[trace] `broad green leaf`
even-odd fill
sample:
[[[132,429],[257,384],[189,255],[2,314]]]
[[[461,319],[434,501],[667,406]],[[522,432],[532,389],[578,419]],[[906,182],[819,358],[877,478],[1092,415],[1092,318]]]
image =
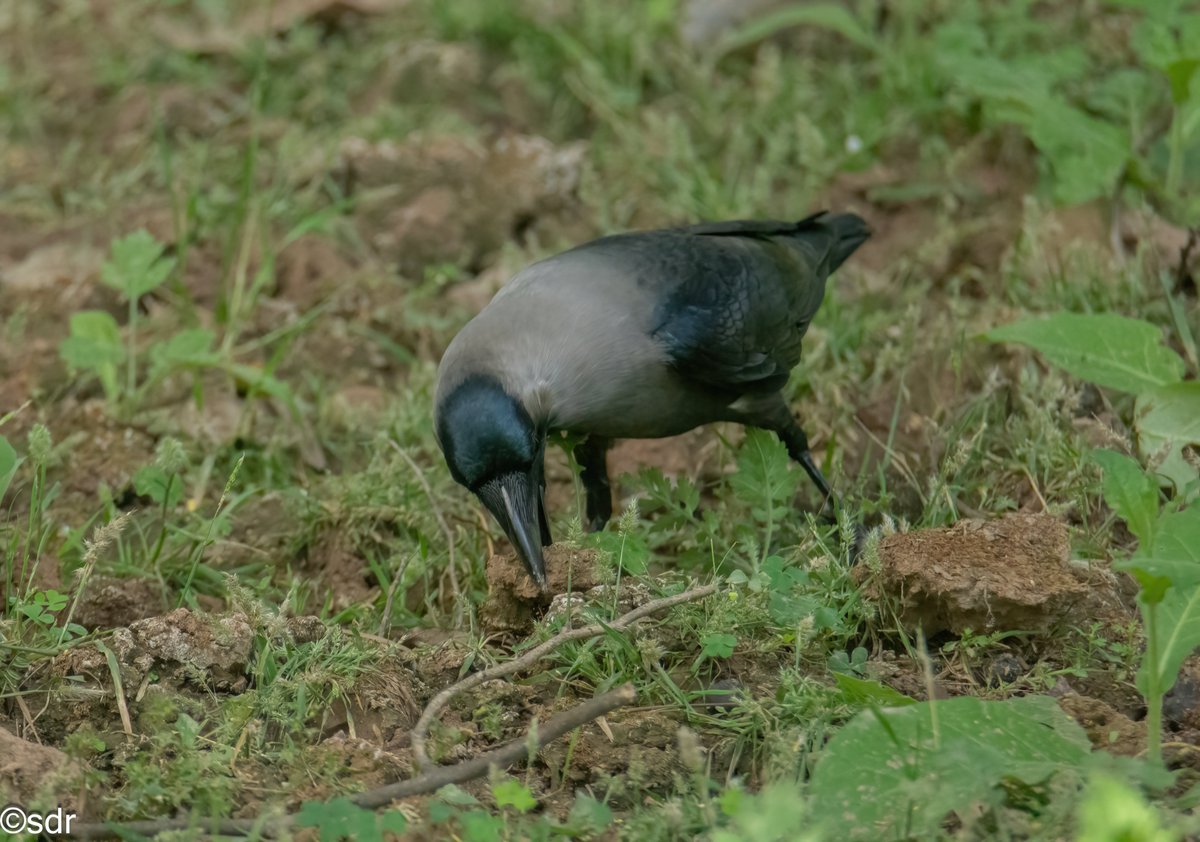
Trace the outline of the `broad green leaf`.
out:
[[[0,436],[0,501],[4,497],[19,466],[23,460],[18,456],[15,450],[4,436]]]
[[[1057,97],[1048,97],[1043,101],[1032,104],[1022,123],[1030,138],[1049,163],[1054,173],[1054,198],[1062,204],[1077,204],[1110,194],[1125,168],[1132,151],[1127,132],[1117,126],[1092,116]]]
[[[568,818],[569,825],[574,829],[594,834],[607,828],[613,822],[613,814],[610,808],[603,802],[581,791],[576,791],[575,800]]]
[[[1181,105],[1190,99],[1191,84],[1196,72],[1200,67],[1200,58],[1194,57],[1188,57],[1171,62],[1165,70],[1171,85],[1173,102],[1177,105]]]
[[[1143,548],[1152,548],[1159,509],[1158,505],[1159,495],[1157,484],[1135,460],[1116,452],[1107,450],[1095,450],[1092,455],[1103,471],[1103,489],[1106,502],[1113,511],[1125,521],[1129,529],[1138,539]]]
[[[1132,558],[1114,563],[1114,568],[1168,579],[1173,589],[1189,589],[1200,586],[1200,506],[1192,506],[1184,510],[1160,517],[1157,524],[1153,547],[1140,548]]]
[[[197,328],[180,331],[165,342],[155,344],[148,353],[151,359],[151,377],[155,379],[165,377],[173,371],[184,368],[219,367],[223,364],[220,355],[213,350],[214,334],[206,329]]]
[[[864,707],[872,704],[885,707],[899,707],[918,703],[915,700],[879,682],[861,678],[837,671],[834,675],[836,684],[842,692],[843,699],[849,704],[858,707]]]
[[[1178,842],[1180,835],[1164,828],[1157,811],[1138,790],[1125,781],[1108,773],[1100,772],[1093,777],[1079,806],[1078,831],[1075,842]]]
[[[365,842],[382,842],[385,830],[394,834],[403,833],[407,826],[407,821],[401,812],[393,811],[378,815],[371,811],[358,806],[346,798],[336,798],[326,802],[305,802],[295,816],[295,824],[299,827],[314,827],[318,829],[318,836],[321,842],[338,842],[343,839],[361,840]]]
[[[230,366],[231,373],[246,384],[253,391],[257,391],[278,399],[290,405],[294,404],[294,396],[289,386],[262,369],[247,364],[234,364]]]
[[[1157,472],[1181,491],[1197,479],[1198,471],[1183,457],[1182,448],[1189,445],[1200,446],[1200,382],[1190,381],[1156,388],[1139,395],[1135,410],[1135,426],[1139,450],[1145,460],[1156,456],[1160,450],[1167,449],[1166,457],[1156,468]]]
[[[521,813],[526,813],[536,807],[537,802],[528,788],[520,782],[510,777],[492,786],[492,791],[497,807],[502,808],[509,805]]]
[[[478,806],[480,803],[477,798],[462,788],[455,784],[448,784],[437,790],[436,797],[438,800],[447,804],[461,807],[472,806]]]
[[[120,330],[115,320],[109,313],[102,311],[82,311],[72,315],[69,322],[70,336],[61,346],[60,351],[65,361],[74,368],[93,370],[101,363],[121,364],[125,358],[125,350],[121,341]]]
[[[174,259],[162,257],[165,247],[144,229],[112,242],[111,258],[101,268],[101,280],[108,286],[120,292],[128,299],[136,299],[160,286],[170,274],[174,266]]]
[[[814,615],[818,607],[816,600],[806,596],[794,596],[787,593],[772,590],[768,597],[768,613],[771,619],[777,624],[784,627],[794,627],[803,620]]]
[[[993,797],[1003,782],[1014,779],[1030,784],[1042,782],[1059,770],[1075,768],[1091,753],[1087,734],[1048,697],[1032,696],[1001,701],[988,701],[966,697],[861,712],[831,739],[816,767],[810,789],[813,818],[839,830],[839,837],[853,839],[936,838],[946,816]]]
[[[458,818],[462,830],[462,839],[466,842],[500,842],[504,838],[505,824],[502,819],[482,810],[475,810],[461,814]]]
[[[109,400],[115,400],[118,395],[118,369],[125,360],[125,348],[121,342],[120,331],[114,318],[105,311],[84,311],[72,315],[70,321],[70,335],[60,343],[59,354],[72,370],[91,371],[98,376]]]
[[[1161,518],[1154,549],[1155,554],[1174,559],[1170,576],[1172,585],[1158,605],[1156,620],[1159,643],[1154,662],[1147,656],[1137,677],[1138,686],[1144,693],[1148,683],[1148,670],[1156,670],[1159,685],[1164,692],[1173,686],[1183,661],[1200,645],[1200,508],[1192,507]],[[1143,604],[1143,614],[1151,609]],[[1141,559],[1134,563],[1145,564]]]
[[[184,364],[211,364],[217,357],[211,350],[215,338],[212,331],[200,328],[182,330],[155,348],[156,352],[172,362]]]
[[[1153,388],[1179,382],[1184,370],[1184,362],[1176,353],[1163,345],[1160,328],[1143,321],[1112,314],[1089,314],[1060,313],[1046,318],[1032,319],[996,328],[985,335],[990,341],[1019,343],[1039,351],[1050,361],[1066,370],[1075,377],[1123,392],[1139,394]]]
[[[148,465],[141,468],[134,476],[134,484],[136,492],[141,496],[150,497],[157,506],[164,506],[164,499],[167,508],[174,507],[182,497],[183,491],[183,483],[181,479],[171,477],[161,468],[156,465]]]
[[[610,555],[614,563],[618,564],[624,572],[634,575],[643,575],[647,570],[651,552],[645,536],[639,532],[621,533],[607,530],[588,534],[585,538],[586,545],[600,550]]]
[[[1136,677],[1136,686],[1144,696],[1150,686],[1148,670],[1157,669],[1159,688],[1166,693],[1175,685],[1182,663],[1200,644],[1200,587],[1193,586],[1185,589],[1174,587],[1169,590],[1155,608],[1161,644],[1156,658],[1152,663],[1149,657],[1145,657]],[[1151,609],[1143,605],[1143,618],[1148,619],[1145,613]]]
[[[772,13],[756,17],[724,38],[717,51],[722,55],[769,38],[785,30],[801,26],[810,26],[824,29],[837,33],[858,46],[871,50],[877,49],[877,40],[846,7],[834,3],[792,3]]]
[[[783,504],[790,502],[798,488],[799,479],[798,472],[790,470],[790,460],[785,446],[774,434],[758,429],[747,430],[746,438],[739,451],[737,460],[738,470],[729,481],[738,499],[750,506],[761,506],[768,503]]]
[[[735,650],[738,640],[736,635],[720,633],[710,633],[701,639],[701,656],[709,658],[729,658]]]

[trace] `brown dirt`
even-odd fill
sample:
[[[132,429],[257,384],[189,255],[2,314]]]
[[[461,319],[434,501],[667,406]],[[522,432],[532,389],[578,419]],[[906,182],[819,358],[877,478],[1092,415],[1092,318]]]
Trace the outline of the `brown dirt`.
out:
[[[84,803],[83,793],[66,791],[70,782],[80,780],[79,769],[64,753],[55,748],[22,739],[0,726],[0,799],[6,804],[16,803],[30,809],[42,806],[55,806],[60,803],[75,805]]]
[[[457,136],[418,137],[401,144],[350,139],[343,144],[339,176],[351,191],[364,191],[358,219],[364,236],[385,260],[399,264],[402,273],[418,279],[426,266],[447,262],[478,270],[505,241],[532,236],[554,236],[554,231],[579,225],[580,213],[576,196],[586,147],[583,141],[558,148],[541,137],[505,134],[485,143]],[[385,187],[386,200],[371,200],[370,195]]]
[[[55,415],[44,418],[62,460],[49,471],[50,480],[61,482],[62,492],[53,505],[53,517],[73,526],[79,526],[101,503],[100,493],[105,489],[117,502],[133,493],[133,477],[139,469],[153,462],[156,439],[142,428],[119,423],[110,416],[103,401],[93,399],[82,401],[67,400],[55,407]]]
[[[1060,707],[1083,727],[1094,747],[1120,756],[1136,756],[1146,748],[1146,726],[1144,722],[1135,722],[1102,700],[1076,694],[1069,694],[1059,699]]]
[[[356,548],[354,538],[344,528],[334,525],[323,530],[306,550],[300,564],[300,569],[314,578],[332,596],[332,605],[335,610],[341,610],[370,598],[378,592],[378,585],[363,554]]]
[[[79,600],[74,617],[74,622],[90,630],[100,630],[128,626],[136,622],[160,614],[166,607],[163,593],[159,585],[147,579],[93,576]]]
[[[548,582],[546,591],[542,591],[531,578],[519,558],[513,553],[492,555],[487,564],[486,573],[489,591],[487,600],[480,610],[481,619],[487,628],[494,631],[521,631],[529,629],[536,618],[548,608],[556,595],[569,593],[584,593],[599,584],[597,566],[599,558],[595,551],[574,549],[558,544],[543,549]]]
[[[966,630],[985,631],[1000,629],[1042,630],[1054,626],[1082,601],[1088,587],[1067,566],[1070,545],[1066,525],[1052,517],[1030,514],[1012,514],[995,521],[964,520],[952,527],[896,534],[885,537],[880,548],[881,568],[876,574],[859,567],[855,574],[872,598],[894,600],[899,621],[907,628],[922,627],[928,636],[945,630],[958,634]]]
[[[640,788],[663,793],[676,776],[685,772],[676,748],[676,734],[680,723],[663,713],[648,711],[613,717],[607,722],[611,737],[594,724],[582,729],[573,746],[566,740],[559,740],[542,750],[541,761],[553,775],[552,783],[564,780],[573,787],[604,783],[607,779],[614,778],[626,785],[628,790],[615,793],[618,803],[636,795]],[[568,750],[571,754],[570,765],[566,764]]]

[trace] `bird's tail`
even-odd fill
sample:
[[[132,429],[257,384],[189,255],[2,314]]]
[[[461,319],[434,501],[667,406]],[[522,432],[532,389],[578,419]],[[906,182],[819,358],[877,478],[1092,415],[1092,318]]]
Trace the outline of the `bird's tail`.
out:
[[[852,213],[831,214],[827,212],[821,212],[801,221],[798,226],[811,226],[829,231],[833,237],[833,245],[830,258],[829,273],[833,272],[861,246],[872,234],[871,229],[861,217]]]

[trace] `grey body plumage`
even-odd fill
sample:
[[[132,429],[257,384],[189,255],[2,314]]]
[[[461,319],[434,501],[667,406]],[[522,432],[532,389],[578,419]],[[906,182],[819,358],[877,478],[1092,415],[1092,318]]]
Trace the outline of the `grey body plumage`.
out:
[[[544,583],[541,554],[530,531],[548,544],[549,532],[541,502],[542,462],[546,433],[559,429],[589,436],[580,451],[590,527],[601,528],[612,512],[604,455],[612,439],[668,437],[714,421],[735,421],[776,431],[826,495],[830,492],[808,453],[808,444],[780,394],[791,369],[799,362],[802,338],[822,302],[827,278],[870,234],[865,222],[851,214],[818,214],[798,222],[735,221],[604,237],[536,263],[517,274],[453,340],[440,363],[435,401],[436,433],[456,480],[475,491],[502,524],[537,580]]]

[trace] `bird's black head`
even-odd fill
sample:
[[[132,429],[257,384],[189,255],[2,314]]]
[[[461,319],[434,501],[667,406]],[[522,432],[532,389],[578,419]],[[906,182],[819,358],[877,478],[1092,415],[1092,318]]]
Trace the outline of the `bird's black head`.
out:
[[[494,377],[474,376],[463,381],[441,400],[437,415],[437,436],[453,478],[476,494],[501,525],[534,579],[544,588],[546,581],[541,539],[549,534],[548,524],[543,523],[542,484],[545,435],[518,400],[507,393]]]

